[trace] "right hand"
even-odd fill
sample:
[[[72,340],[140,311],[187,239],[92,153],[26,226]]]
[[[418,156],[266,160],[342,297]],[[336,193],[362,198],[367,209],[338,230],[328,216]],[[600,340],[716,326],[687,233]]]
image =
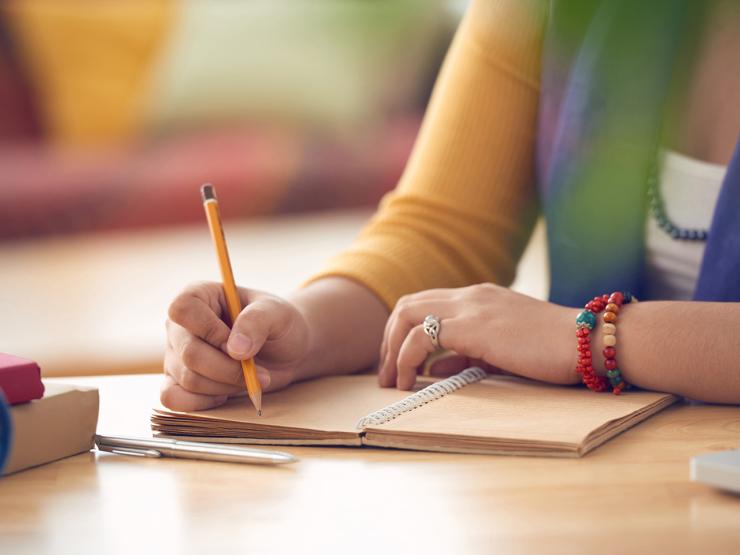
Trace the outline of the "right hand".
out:
[[[167,345],[164,362],[165,377],[161,390],[161,403],[169,408],[180,411],[203,410],[222,405],[229,397],[247,394],[240,361],[255,357],[258,379],[266,392],[288,386],[295,378],[295,369],[308,355],[310,342],[309,328],[303,315],[293,304],[270,294],[238,287],[243,308],[231,330],[223,320],[228,313],[222,284],[207,282],[191,285],[176,297],[169,307],[167,325]]]

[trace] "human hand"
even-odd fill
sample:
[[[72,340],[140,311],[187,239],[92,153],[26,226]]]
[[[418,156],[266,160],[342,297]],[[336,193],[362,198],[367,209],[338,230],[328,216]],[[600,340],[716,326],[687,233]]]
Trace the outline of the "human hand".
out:
[[[169,307],[167,324],[167,345],[164,362],[165,377],[161,389],[161,402],[170,409],[183,411],[208,409],[221,405],[230,397],[245,394],[245,385],[240,361],[255,357],[258,378],[264,390],[269,391],[288,386],[294,379],[294,368],[307,356],[310,341],[308,327],[302,314],[288,301],[266,293],[242,288],[238,290],[244,308],[231,329],[222,320],[228,313],[222,285],[218,283],[205,282],[191,285],[175,298]]]
[[[478,365],[489,371],[501,370],[539,380],[563,384],[577,383],[580,377],[575,373],[576,355],[574,333],[577,310],[538,300],[492,284],[480,284],[472,286],[454,289],[433,289],[405,296],[400,299],[387,322],[380,354],[379,381],[383,387],[396,386],[401,389],[411,389],[415,383],[418,370],[428,355],[436,351],[430,339],[424,332],[422,323],[427,315],[434,314],[441,322],[438,338],[440,347],[457,353],[456,357],[444,359],[434,366],[442,366],[447,373],[461,370],[472,365]]]

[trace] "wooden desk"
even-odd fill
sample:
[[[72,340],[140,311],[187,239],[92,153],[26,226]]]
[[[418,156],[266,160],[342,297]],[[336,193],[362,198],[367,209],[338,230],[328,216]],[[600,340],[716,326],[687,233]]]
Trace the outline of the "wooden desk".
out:
[[[277,468],[177,460],[145,460],[106,454],[88,453],[0,479],[0,553],[268,553],[539,553],[740,553],[740,499],[688,481],[689,458],[697,453],[740,446],[740,408],[684,405],[672,407],[578,460],[569,460],[437,454],[374,449],[312,448],[281,448],[301,457],[300,464]],[[82,378],[74,382],[98,385],[101,390],[100,433],[148,434],[149,408],[158,401],[158,376]]]

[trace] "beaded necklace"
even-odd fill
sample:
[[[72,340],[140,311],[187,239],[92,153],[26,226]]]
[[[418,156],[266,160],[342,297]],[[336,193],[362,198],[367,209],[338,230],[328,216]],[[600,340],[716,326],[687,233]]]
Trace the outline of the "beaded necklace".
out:
[[[648,177],[648,197],[651,213],[653,218],[661,229],[675,240],[686,241],[707,241],[709,233],[707,229],[688,229],[677,226],[668,216],[666,212],[663,198],[658,183],[658,156],[656,155],[650,169]]]

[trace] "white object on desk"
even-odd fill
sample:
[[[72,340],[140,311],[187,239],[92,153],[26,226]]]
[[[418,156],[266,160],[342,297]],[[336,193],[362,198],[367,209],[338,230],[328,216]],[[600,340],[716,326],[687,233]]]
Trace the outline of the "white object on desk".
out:
[[[740,493],[740,448],[728,451],[718,452],[696,456],[691,459],[691,480],[704,483],[718,488],[738,493]]]

